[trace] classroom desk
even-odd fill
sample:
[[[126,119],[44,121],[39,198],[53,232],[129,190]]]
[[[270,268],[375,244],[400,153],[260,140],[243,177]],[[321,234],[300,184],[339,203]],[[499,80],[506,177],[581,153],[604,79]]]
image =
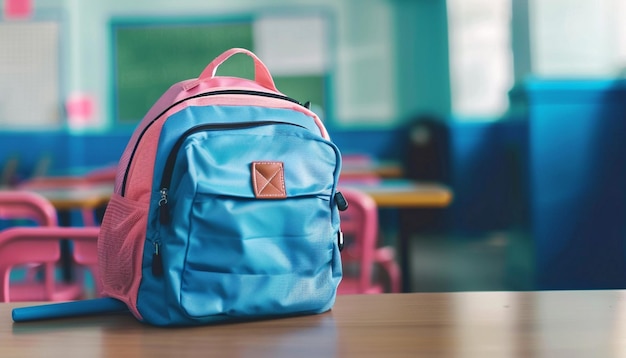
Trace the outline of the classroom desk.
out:
[[[362,190],[371,196],[377,204],[379,208],[397,209],[434,208],[445,208],[451,203],[453,196],[451,189],[442,184],[434,183],[423,183],[405,179],[377,179],[375,180],[348,180],[340,181],[340,191],[342,186]],[[403,292],[411,292],[410,243],[410,238],[411,234],[399,226],[398,237],[399,264],[400,264],[402,275],[402,288]]]
[[[406,179],[379,179],[377,180],[348,180],[340,181],[339,187],[343,186],[361,190],[369,194],[376,202],[379,208],[439,208],[448,206],[452,200],[452,191],[447,186],[437,183],[418,182]]]
[[[359,178],[376,176],[383,178],[401,178],[403,175],[403,169],[400,163],[388,161],[373,161],[369,160],[353,162],[344,159],[341,171],[341,176],[345,178]]]
[[[12,323],[10,310],[25,303],[0,303],[0,345],[3,356],[12,357],[189,357],[300,357],[529,357],[622,357],[626,355],[626,290],[602,291],[486,292],[425,293],[338,296],[334,308],[325,314],[253,322],[184,328],[157,328],[141,324],[128,315],[98,316],[23,323]]]
[[[113,192],[113,182],[102,182],[92,183],[79,181],[75,182],[51,182],[46,184],[36,183],[32,184],[26,183],[19,188],[22,190],[27,190],[35,192],[41,195],[50,201],[55,208],[60,211],[79,210],[93,210],[106,205],[110,199]]]

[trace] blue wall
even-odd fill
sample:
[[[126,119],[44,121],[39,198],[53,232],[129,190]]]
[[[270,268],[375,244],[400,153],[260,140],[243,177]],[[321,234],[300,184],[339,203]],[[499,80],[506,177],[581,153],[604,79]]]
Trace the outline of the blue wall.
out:
[[[518,229],[525,230],[528,226],[528,190],[527,169],[528,122],[523,119],[512,119],[490,122],[451,122],[452,181],[451,185],[454,191],[454,200],[448,212],[448,227],[453,230],[469,233],[479,233],[500,230]]]
[[[74,135],[63,132],[0,132],[0,163],[5,163],[8,158],[17,157],[19,161],[18,175],[20,179],[29,178],[38,165],[44,160],[50,160],[47,174],[67,173],[74,168],[85,168],[101,166],[117,162],[131,134],[94,134]]]
[[[600,288],[626,288],[625,238],[626,233],[626,81],[532,81],[528,85],[530,129],[530,178],[533,237],[535,241],[538,287],[552,289]]]

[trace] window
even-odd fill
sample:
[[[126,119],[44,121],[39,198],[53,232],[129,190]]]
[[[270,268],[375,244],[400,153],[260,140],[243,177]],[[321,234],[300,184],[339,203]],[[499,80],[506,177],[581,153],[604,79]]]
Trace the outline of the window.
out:
[[[448,8],[451,84],[452,112],[456,117],[467,118],[497,119],[507,111],[509,106],[508,93],[514,82],[511,42],[511,0],[447,0]]]
[[[612,78],[616,76],[623,76],[626,65],[626,28],[624,20],[626,13],[626,3],[622,0],[554,0],[550,1],[532,0],[529,3],[533,71],[535,75],[545,78]]]

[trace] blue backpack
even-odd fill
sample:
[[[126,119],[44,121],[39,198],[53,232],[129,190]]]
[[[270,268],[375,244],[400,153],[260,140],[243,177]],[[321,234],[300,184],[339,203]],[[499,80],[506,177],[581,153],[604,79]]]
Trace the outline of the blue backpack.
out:
[[[321,313],[332,308],[342,273],[340,251],[342,240],[338,210],[348,205],[336,189],[341,165],[340,152],[330,139],[320,119],[305,106],[279,92],[264,64],[252,53],[243,49],[231,49],[212,61],[198,78],[175,84],[159,99],[136,129],[119,163],[114,193],[105,213],[98,242],[99,264],[105,298],[64,307],[65,316],[81,305],[88,312],[127,309],[140,321],[159,326],[196,325],[214,322]],[[255,80],[215,76],[217,66],[238,52],[254,58]],[[29,316],[18,310],[18,320]]]

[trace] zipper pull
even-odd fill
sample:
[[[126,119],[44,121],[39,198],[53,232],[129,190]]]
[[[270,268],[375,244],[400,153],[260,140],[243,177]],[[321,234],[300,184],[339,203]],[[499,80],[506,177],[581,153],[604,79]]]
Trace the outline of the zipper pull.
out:
[[[163,274],[163,265],[162,258],[160,254],[160,244],[158,241],[153,244],[154,245],[154,249],[152,259],[152,274],[157,277],[161,277]]]
[[[169,216],[168,204],[168,200],[167,196],[168,194],[168,190],[167,188],[163,188],[160,190],[161,196],[158,204],[159,208],[159,217],[161,224],[165,224],[169,223],[170,215]]]
[[[337,191],[335,194],[334,198],[339,211],[343,211],[347,210],[348,206],[348,202],[347,201],[341,192]]]
[[[337,235],[338,247],[338,248],[340,252],[343,250],[344,246],[344,236],[342,231],[340,230],[339,230]]]

